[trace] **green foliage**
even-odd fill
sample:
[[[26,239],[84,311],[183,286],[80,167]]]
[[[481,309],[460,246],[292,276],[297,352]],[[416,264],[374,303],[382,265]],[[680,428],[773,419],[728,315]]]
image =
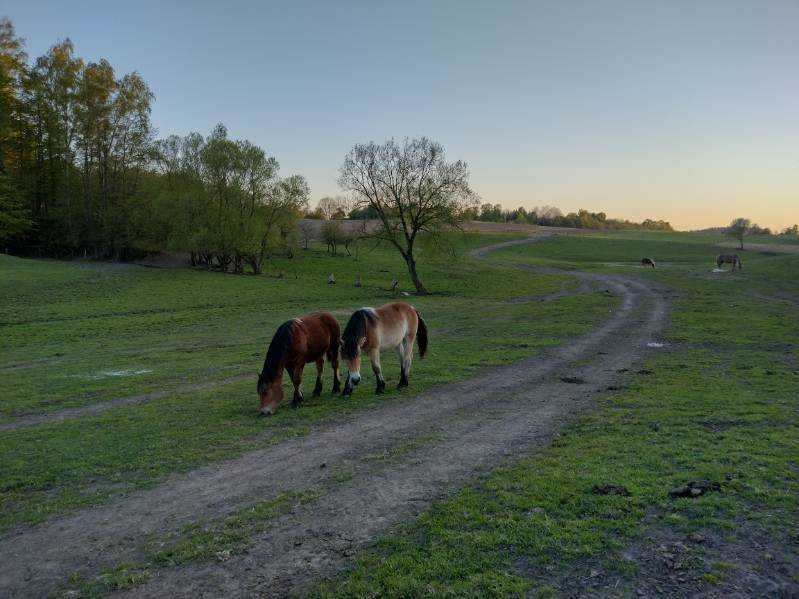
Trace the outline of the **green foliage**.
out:
[[[14,188],[11,178],[6,175],[0,174],[0,249],[7,244],[22,240],[30,230],[33,224],[23,202]]]
[[[523,207],[512,210],[506,210],[499,204],[486,203],[481,206],[479,211],[475,211],[470,217],[476,220],[487,222],[511,222],[550,226],[568,227],[586,229],[615,230],[634,230],[673,231],[671,225],[667,221],[647,219],[640,223],[619,219],[609,219],[603,211],[596,213],[581,209],[577,212],[564,215],[560,209],[552,206],[535,207],[529,211]]]
[[[184,137],[172,136],[156,143],[155,159],[163,176],[156,182],[155,195],[160,198],[158,203],[166,207],[166,214],[163,218],[172,224],[168,236],[170,248],[189,253],[193,262],[210,267],[214,259],[218,268],[242,272],[246,262],[256,274],[261,272],[265,258],[280,247],[290,252],[296,244],[296,220],[306,209],[310,191],[304,178],[298,175],[277,179],[278,163],[261,149],[247,141],[228,140],[226,128],[220,123],[206,140],[197,132]]]
[[[0,177],[9,177],[0,184],[0,243],[14,242],[11,249],[23,252],[35,248],[48,253],[126,259],[148,252],[170,249],[189,252],[193,261],[241,272],[246,262],[254,272],[261,272],[265,258],[279,248],[291,252],[296,242],[295,220],[307,207],[309,192],[306,181],[298,175],[278,181],[276,161],[250,142],[229,140],[224,126],[219,125],[207,139],[197,134],[154,141],[150,117],[153,95],[143,78],[135,72],[119,76],[107,59],[87,63],[77,56],[71,40],[60,41],[30,65],[8,19],[0,22]]]

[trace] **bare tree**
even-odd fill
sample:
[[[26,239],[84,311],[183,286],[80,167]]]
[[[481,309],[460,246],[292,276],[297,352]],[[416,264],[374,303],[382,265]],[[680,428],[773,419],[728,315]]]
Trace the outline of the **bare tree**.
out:
[[[337,219],[345,219],[350,211],[349,202],[347,198],[343,196],[337,196],[333,197],[327,196],[320,199],[318,202],[316,211],[320,217],[326,220]]]
[[[418,275],[415,250],[420,233],[438,237],[446,227],[460,228],[466,209],[474,205],[475,196],[468,184],[469,172],[465,162],[446,162],[443,145],[423,137],[416,139],[406,139],[399,143],[391,139],[383,144],[370,143],[357,145],[350,151],[340,169],[339,186],[352,194],[356,209],[371,207],[381,224],[372,236],[385,240],[394,246],[404,259],[417,292],[423,294],[427,292]]]
[[[327,250],[332,256],[336,256],[338,245],[344,243],[344,231],[341,222],[338,220],[327,220],[323,223],[321,232],[324,240],[327,246]]]
[[[739,244],[740,244],[739,249],[743,250],[743,240],[745,236],[749,234],[752,228],[752,222],[748,219],[739,217],[733,220],[728,227],[725,233],[728,236],[738,240]]]
[[[302,220],[304,221],[300,221],[298,228],[299,232],[299,236],[305,250],[309,249],[309,243],[313,238],[315,226],[306,220]]]

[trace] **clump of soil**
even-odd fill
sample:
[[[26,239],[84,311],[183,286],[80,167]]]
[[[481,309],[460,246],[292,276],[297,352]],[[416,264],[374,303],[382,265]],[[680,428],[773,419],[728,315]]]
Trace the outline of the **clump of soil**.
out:
[[[600,495],[616,495],[628,497],[632,495],[630,492],[625,486],[613,484],[604,484],[602,485],[596,485],[592,487],[592,493]]]
[[[698,497],[712,491],[718,491],[721,489],[721,485],[717,482],[713,482],[705,480],[698,480],[696,481],[690,481],[683,485],[676,487],[669,491],[669,496],[673,498],[684,497],[693,498]]]

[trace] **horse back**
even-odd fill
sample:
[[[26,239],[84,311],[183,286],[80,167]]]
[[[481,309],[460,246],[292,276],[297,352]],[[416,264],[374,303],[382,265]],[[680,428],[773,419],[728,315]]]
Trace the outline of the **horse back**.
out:
[[[304,315],[295,319],[297,336],[295,347],[298,352],[304,355],[305,362],[313,362],[323,357],[333,349],[337,353],[341,334],[340,327],[337,320],[331,313],[324,311]]]
[[[411,305],[404,302],[393,302],[376,309],[378,328],[376,341],[380,347],[396,347],[410,333],[415,337],[418,326],[418,316],[416,311]]]

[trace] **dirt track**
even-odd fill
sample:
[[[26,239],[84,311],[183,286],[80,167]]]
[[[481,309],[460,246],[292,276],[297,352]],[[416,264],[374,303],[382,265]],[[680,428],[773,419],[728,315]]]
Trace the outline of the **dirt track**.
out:
[[[272,528],[258,536],[249,551],[221,563],[196,564],[156,573],[150,583],[131,592],[136,596],[278,596],[301,590],[320,576],[330,576],[348,565],[351,555],[393,525],[414,517],[434,501],[481,473],[546,444],[561,427],[591,405],[592,397],[617,381],[621,372],[637,364],[665,325],[667,292],[646,282],[620,277],[572,272],[582,283],[610,291],[620,297],[620,305],[600,327],[564,345],[522,362],[486,370],[476,378],[429,390],[411,399],[386,402],[377,408],[314,427],[308,435],[176,477],[155,488],[118,499],[105,506],[85,510],[0,539],[0,595],[45,596],[75,570],[89,576],[121,560],[137,560],[140,543],[152,534],[165,535],[198,518],[218,518],[236,509],[290,490],[321,489],[322,497],[274,520]],[[474,252],[478,258],[507,243]],[[563,382],[566,377],[583,384]],[[379,453],[391,459],[374,459]]]

